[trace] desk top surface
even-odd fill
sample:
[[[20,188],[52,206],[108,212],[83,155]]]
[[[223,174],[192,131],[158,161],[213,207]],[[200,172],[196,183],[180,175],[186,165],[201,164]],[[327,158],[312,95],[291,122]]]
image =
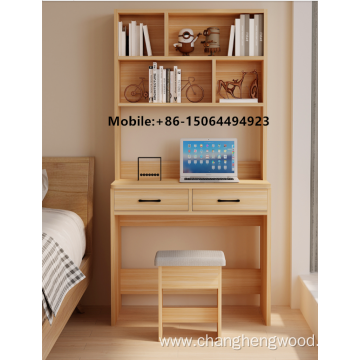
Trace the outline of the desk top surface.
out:
[[[172,189],[203,189],[226,188],[230,189],[263,188],[270,188],[271,184],[265,180],[240,180],[239,183],[180,183],[178,179],[167,179],[160,181],[142,181],[123,179],[115,180],[111,185],[111,189],[138,189],[142,188],[165,189],[167,188]]]

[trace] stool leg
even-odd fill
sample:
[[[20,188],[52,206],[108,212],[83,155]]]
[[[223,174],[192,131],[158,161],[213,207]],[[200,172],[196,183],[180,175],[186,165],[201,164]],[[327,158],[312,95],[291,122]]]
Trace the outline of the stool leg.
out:
[[[163,299],[162,280],[162,268],[160,265],[158,268],[158,334],[159,342],[163,335],[163,325],[162,319]]]
[[[217,332],[217,337],[221,337],[222,331],[222,269],[220,266],[220,270],[219,283],[217,293],[217,301],[218,313]]]

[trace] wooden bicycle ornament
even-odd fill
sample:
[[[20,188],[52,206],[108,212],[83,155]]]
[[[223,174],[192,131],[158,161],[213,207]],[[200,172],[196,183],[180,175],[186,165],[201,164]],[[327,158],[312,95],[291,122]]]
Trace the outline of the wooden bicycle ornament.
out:
[[[142,97],[146,100],[149,96],[149,92],[145,90],[145,86],[144,82],[148,80],[144,79],[146,78],[140,77],[141,80],[139,84],[133,84],[129,85],[125,88],[124,95],[128,102],[138,102]],[[195,79],[194,77],[188,77],[187,80],[181,80],[181,82],[186,81],[186,84],[181,87],[181,91],[187,87],[186,93],[186,97],[189,101],[194,103],[199,102],[204,98],[204,91],[202,87],[194,83]]]
[[[242,85],[246,75],[252,74],[256,77],[251,84],[249,94],[250,98],[258,98],[258,75],[256,70],[249,72],[242,71],[242,75],[241,79],[233,79],[232,81],[228,81],[218,80],[217,92],[222,98],[226,97],[221,94],[221,90],[224,89],[227,98],[229,98],[229,94],[234,98],[238,99],[242,99]]]

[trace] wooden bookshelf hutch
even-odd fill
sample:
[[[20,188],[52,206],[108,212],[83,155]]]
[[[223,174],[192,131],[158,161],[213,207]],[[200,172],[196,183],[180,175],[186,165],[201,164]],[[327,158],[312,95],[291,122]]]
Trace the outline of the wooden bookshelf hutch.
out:
[[[267,114],[267,11],[262,9],[238,10],[142,10],[114,10],[114,115],[121,119],[121,109],[127,107],[139,108],[154,107],[173,107],[174,117],[178,107],[236,107],[239,116],[244,108],[254,109],[262,118]],[[115,180],[111,186],[111,325],[116,324],[121,308],[121,295],[126,294],[158,294],[157,277],[157,269],[121,269],[121,226],[256,226],[260,228],[260,269],[223,269],[222,284],[223,294],[260,294],[260,308],[263,315],[265,325],[270,325],[271,303],[270,269],[271,251],[270,229],[271,199],[271,187],[267,179],[267,126],[260,126],[260,160],[248,162],[238,161],[238,175],[240,182],[235,184],[225,183],[212,184],[190,183],[179,183],[180,161],[162,161],[162,181],[137,181],[137,161],[121,161],[121,126],[115,126]],[[196,73],[196,80],[204,88],[205,96],[200,103],[191,103],[182,95],[182,104],[150,104],[143,99],[136,103],[127,102],[124,96],[125,87],[130,84],[139,82],[139,76],[148,79],[148,67],[155,61],[162,66],[171,68],[175,65],[181,68],[183,79]],[[230,27],[241,14],[260,14],[264,14],[264,56],[227,57],[227,50]],[[240,78],[241,70],[250,71],[255,70],[259,73],[259,103],[220,104],[216,86],[218,80]],[[153,56],[133,57],[118,56],[118,22],[122,21],[127,27],[132,20],[148,25]],[[221,52],[214,56],[207,56],[200,44],[195,44],[195,51],[189,56],[184,56],[175,50],[172,44],[177,42],[177,36],[180,29],[190,27],[196,34],[211,26],[220,28],[220,38]],[[216,200],[230,198],[242,199],[239,203],[220,203]],[[156,199],[161,199],[160,203],[139,202],[139,199]],[[206,322],[206,315],[198,314],[199,322]],[[214,292],[207,289],[195,293],[209,294]],[[177,294],[176,288],[165,293]],[[191,289],[186,293],[193,294]]]

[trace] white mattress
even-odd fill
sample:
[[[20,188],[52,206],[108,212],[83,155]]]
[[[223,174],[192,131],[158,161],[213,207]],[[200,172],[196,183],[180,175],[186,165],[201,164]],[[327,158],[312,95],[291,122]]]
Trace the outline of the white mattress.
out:
[[[84,223],[80,217],[75,213],[70,211],[54,209],[42,208],[42,231],[46,233],[54,239],[70,258],[74,263],[75,265],[79,267],[85,253],[86,245],[86,239]]]

